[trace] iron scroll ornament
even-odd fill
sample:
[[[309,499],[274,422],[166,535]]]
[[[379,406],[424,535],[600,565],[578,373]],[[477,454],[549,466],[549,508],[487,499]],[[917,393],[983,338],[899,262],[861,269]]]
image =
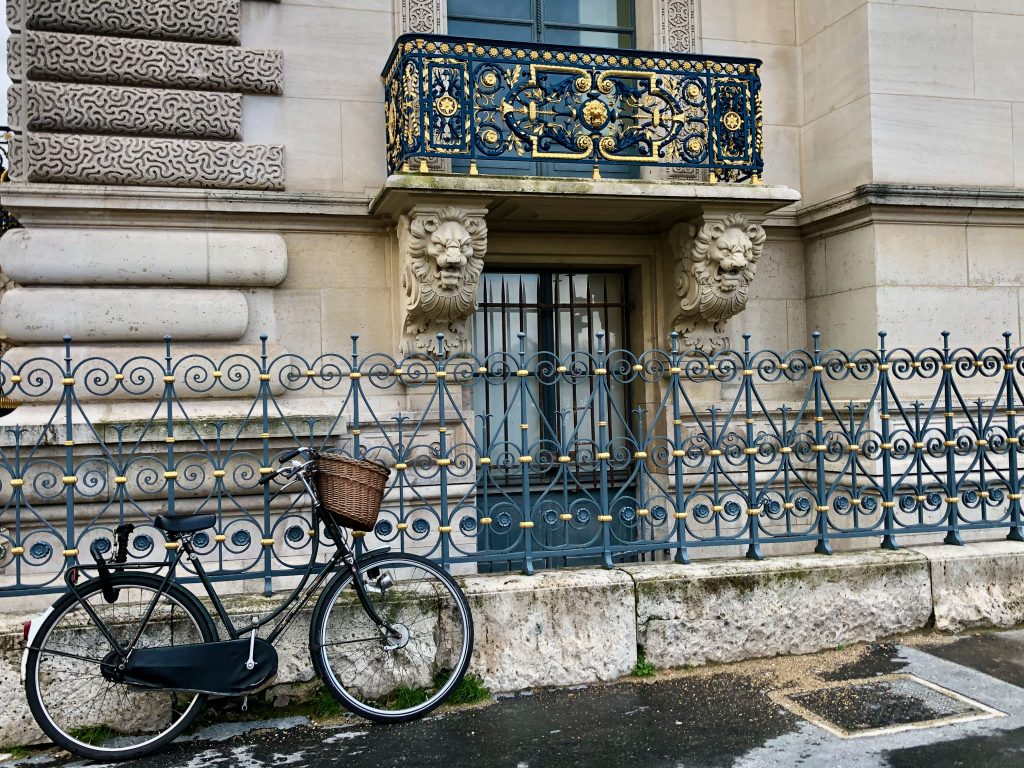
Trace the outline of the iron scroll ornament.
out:
[[[461,158],[469,160],[553,161],[585,164],[618,163],[703,169],[726,181],[740,181],[762,174],[763,127],[758,59],[561,46],[545,46],[438,36],[406,35],[399,38],[384,70],[388,174],[408,169],[412,158]]]

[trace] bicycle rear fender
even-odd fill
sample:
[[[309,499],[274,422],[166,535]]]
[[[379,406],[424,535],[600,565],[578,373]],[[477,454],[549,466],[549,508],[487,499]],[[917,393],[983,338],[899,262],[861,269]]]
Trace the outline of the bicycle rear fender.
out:
[[[29,650],[33,645],[36,637],[40,629],[54,609],[51,605],[46,611],[30,621],[21,663],[21,682],[24,687],[27,676],[27,665]]]

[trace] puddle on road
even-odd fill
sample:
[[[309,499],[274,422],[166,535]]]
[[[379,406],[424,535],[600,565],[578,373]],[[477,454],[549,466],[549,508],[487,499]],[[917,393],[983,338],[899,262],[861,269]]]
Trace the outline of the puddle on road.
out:
[[[843,739],[895,733],[911,729],[933,727],[1006,716],[1001,712],[948,689],[910,674],[891,674],[864,679],[849,679],[796,690],[777,691],[768,695],[774,702],[796,715]]]

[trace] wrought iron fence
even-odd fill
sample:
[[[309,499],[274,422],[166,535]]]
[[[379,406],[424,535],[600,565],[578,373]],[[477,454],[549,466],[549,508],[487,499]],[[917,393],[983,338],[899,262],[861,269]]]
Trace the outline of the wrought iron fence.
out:
[[[453,158],[471,160],[470,173],[475,173],[476,161],[507,160],[658,165],[709,170],[712,180],[742,180],[762,174],[762,120],[759,59],[527,44],[435,36],[407,35],[399,38],[384,70],[388,173],[407,170],[412,159]]]
[[[163,355],[119,360],[79,356],[68,339],[63,358],[0,359],[0,394],[24,403],[5,422],[0,441],[0,593],[11,595],[57,590],[65,567],[78,562],[94,540],[109,548],[112,528],[127,520],[137,524],[132,557],[163,557],[162,537],[149,523],[154,514],[214,513],[217,525],[195,541],[219,579],[263,579],[292,572],[316,535],[305,499],[258,484],[279,452],[303,444],[384,462],[394,468],[380,522],[356,544],[416,551],[460,570],[508,567],[525,570],[587,560],[610,564],[662,552],[686,563],[693,549],[738,545],[759,559],[765,545],[803,542],[826,554],[837,539],[872,539],[890,548],[913,534],[938,533],[956,545],[967,531],[1001,529],[1021,541],[1021,404],[1024,354],[1005,333],[1003,344],[978,350],[941,345],[917,351],[887,348],[884,333],[878,349],[848,353],[819,347],[787,352],[728,349],[709,357],[672,347],[641,352],[597,349],[560,357],[528,353],[521,334],[518,349],[478,358],[469,355],[403,358],[360,353],[354,336],[351,354],[327,354],[310,361],[291,354],[234,354],[222,359],[175,351],[168,339]],[[554,388],[568,385],[586,396],[550,419],[542,403]],[[485,387],[503,387],[503,412],[473,412]],[[637,408],[622,413],[611,390],[632,387]],[[702,405],[697,398],[712,392],[714,404]]]

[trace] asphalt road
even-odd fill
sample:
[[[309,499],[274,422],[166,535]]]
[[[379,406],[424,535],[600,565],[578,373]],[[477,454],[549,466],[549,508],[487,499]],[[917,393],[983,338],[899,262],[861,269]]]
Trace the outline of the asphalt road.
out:
[[[815,767],[832,768],[1012,768],[1024,765],[1024,630],[950,640],[933,637],[908,638],[904,644],[849,648],[821,654],[660,675],[646,680],[522,694],[467,708],[452,709],[415,723],[385,727],[356,721],[315,725],[301,718],[211,727],[149,759],[119,765],[152,768],[267,768],[274,766],[368,768],[457,768],[463,766],[541,768],[546,766],[705,768]],[[16,764],[37,766],[86,765],[48,752]],[[825,729],[827,723],[882,729],[849,739]],[[801,702],[813,708],[812,717],[783,705],[782,700]],[[967,716],[978,719],[933,725],[916,721]],[[955,691],[955,699],[906,675]]]

